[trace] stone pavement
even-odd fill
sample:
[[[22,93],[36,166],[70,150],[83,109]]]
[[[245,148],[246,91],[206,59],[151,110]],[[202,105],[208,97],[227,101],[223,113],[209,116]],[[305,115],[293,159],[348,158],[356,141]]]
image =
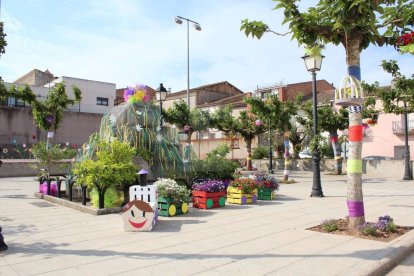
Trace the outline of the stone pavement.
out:
[[[32,177],[0,178],[0,222],[9,250],[0,253],[0,275],[192,275],[380,275],[414,250],[414,230],[388,243],[352,237],[314,232],[305,229],[319,224],[325,219],[346,217],[346,175],[336,176],[322,174],[322,186],[326,198],[311,198],[312,172],[294,171],[291,177],[298,182],[294,184],[282,184],[275,201],[262,201],[253,205],[227,205],[223,208],[207,210],[190,209],[190,214],[168,218],[161,217],[153,232],[125,232],[120,214],[94,216],[33,197],[38,185]],[[387,214],[394,218],[396,225],[414,226],[414,181],[364,177],[363,187],[366,217],[367,221],[376,221],[379,216]],[[397,271],[398,267],[392,271],[393,275],[404,275],[409,269]]]

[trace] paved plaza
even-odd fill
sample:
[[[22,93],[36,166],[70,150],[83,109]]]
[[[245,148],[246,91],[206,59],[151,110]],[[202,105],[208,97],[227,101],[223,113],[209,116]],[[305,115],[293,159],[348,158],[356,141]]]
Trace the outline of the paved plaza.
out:
[[[414,250],[414,230],[391,242],[383,242],[346,236],[314,232],[305,229],[320,224],[324,219],[343,218],[347,215],[346,201],[347,185],[347,175],[335,176],[322,173],[322,184],[325,198],[311,198],[312,172],[294,171],[291,177],[298,182],[294,184],[282,184],[275,201],[261,201],[253,205],[227,205],[223,208],[207,210],[191,209],[188,214],[169,218],[161,217],[153,232],[124,232],[121,214],[95,216],[33,197],[39,186],[33,177],[0,178],[0,222],[9,250],[0,253],[0,275],[187,275],[380,275]],[[378,217],[388,213],[398,226],[414,226],[414,182],[385,178],[369,178],[364,176],[363,186],[366,220],[375,223]],[[409,275],[414,272],[414,257],[392,271],[392,275]]]

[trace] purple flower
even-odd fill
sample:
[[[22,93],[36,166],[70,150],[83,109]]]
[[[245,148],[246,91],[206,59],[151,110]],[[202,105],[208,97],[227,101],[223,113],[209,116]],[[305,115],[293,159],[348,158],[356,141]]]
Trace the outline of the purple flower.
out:
[[[46,114],[45,119],[48,123],[52,123],[53,120],[53,116],[51,115],[47,115]]]
[[[124,100],[125,102],[128,101],[129,97],[133,95],[135,92],[135,90],[133,88],[129,87],[128,88],[124,90]]]
[[[277,181],[276,177],[264,171],[257,171],[259,172],[255,172],[252,177],[256,182],[261,188],[270,188],[273,190],[278,190],[279,188],[279,184]]]
[[[222,180],[217,180],[203,179],[205,180],[200,180],[200,182],[193,183],[192,189],[195,191],[199,191],[212,192],[210,193],[216,192],[220,192],[225,191],[226,187]]]

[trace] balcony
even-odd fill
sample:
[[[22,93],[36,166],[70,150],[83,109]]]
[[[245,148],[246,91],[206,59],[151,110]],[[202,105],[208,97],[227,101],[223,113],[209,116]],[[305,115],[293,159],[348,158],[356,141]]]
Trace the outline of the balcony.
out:
[[[402,135],[405,133],[404,121],[393,121],[392,124],[392,128],[393,134]],[[408,131],[410,134],[414,133],[414,120],[409,120],[408,123]]]

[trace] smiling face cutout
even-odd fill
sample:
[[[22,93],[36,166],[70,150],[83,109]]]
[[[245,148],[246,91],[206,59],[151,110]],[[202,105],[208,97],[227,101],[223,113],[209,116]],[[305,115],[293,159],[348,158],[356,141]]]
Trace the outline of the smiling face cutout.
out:
[[[139,200],[135,200],[130,202],[123,208],[123,212],[122,216],[124,221],[124,227],[125,231],[151,231],[153,225],[154,215],[154,211],[149,204],[143,201]]]

